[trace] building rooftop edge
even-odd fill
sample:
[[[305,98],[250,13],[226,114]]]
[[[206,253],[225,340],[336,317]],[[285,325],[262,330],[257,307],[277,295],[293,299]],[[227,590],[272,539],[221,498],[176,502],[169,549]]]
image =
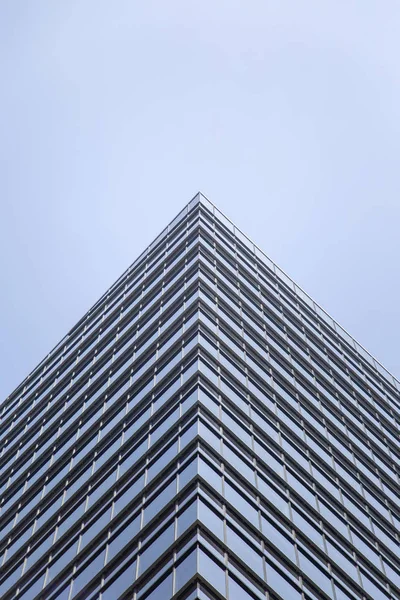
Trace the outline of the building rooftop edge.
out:
[[[198,192],[198,195],[202,196],[209,205],[217,212],[216,216],[220,215],[230,223],[234,230],[238,232],[259,251],[264,258],[274,266],[275,272],[283,281],[287,286],[288,281],[294,286],[293,291],[296,293],[301,292],[301,295],[306,297],[315,305],[316,311],[329,325],[333,325],[338,334],[345,338],[348,337],[353,342],[355,350],[359,352],[366,360],[371,359],[378,372],[387,378],[392,379],[391,383],[395,386],[397,390],[400,390],[400,380],[395,376],[377,359],[363,346],[319,304],[280,267],[248,236],[236,226],[236,224],[211,202],[202,192]]]
[[[233,234],[249,248],[253,250],[256,256],[269,266],[278,277],[289,287],[293,286],[293,291],[304,301],[309,304],[311,302],[318,315],[342,337],[349,343],[353,344],[355,350],[395,387],[400,392],[400,380],[396,377],[343,327],[281,268],[256,244],[239,228],[213,203],[209,199],[202,191],[198,191],[183,208],[155,238],[113,284],[106,291],[85,314],[68,332],[57,344],[4,400],[5,401],[25,383],[41,365],[73,332],[87,317],[121,281],[129,271],[133,269],[161,240],[184,216],[190,210],[200,202],[225,225],[229,223]]]

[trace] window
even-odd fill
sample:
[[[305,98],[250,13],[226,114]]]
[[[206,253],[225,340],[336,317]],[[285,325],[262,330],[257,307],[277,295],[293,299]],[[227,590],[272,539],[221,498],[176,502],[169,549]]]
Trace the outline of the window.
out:
[[[153,563],[157,561],[160,557],[167,549],[174,539],[174,526],[170,525],[166,530],[156,536],[156,539],[148,546],[144,549],[140,556],[139,567],[139,574],[141,574],[149,568]]]
[[[175,569],[175,588],[174,593],[178,592],[197,572],[197,556],[198,552],[196,548],[178,564]]]
[[[302,596],[299,590],[292,585],[280,572],[275,566],[268,561],[266,571],[267,569],[267,582],[271,589],[276,592],[282,596],[282,598],[301,600]]]
[[[198,556],[198,570],[200,574],[204,577],[206,581],[210,584],[221,594],[225,597],[225,570],[210,557],[207,553],[200,549]]]
[[[236,554],[238,558],[244,562],[246,566],[256,573],[259,577],[264,578],[263,559],[261,553],[256,551],[247,540],[246,540],[240,535],[229,525],[227,528],[227,544],[229,549]]]

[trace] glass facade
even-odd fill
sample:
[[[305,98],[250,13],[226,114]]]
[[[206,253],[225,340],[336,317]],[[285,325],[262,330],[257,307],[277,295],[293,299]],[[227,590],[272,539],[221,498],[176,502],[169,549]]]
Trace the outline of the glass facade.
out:
[[[400,384],[201,194],[197,195],[0,407],[0,597],[4,600],[137,600],[152,599],[377,600],[400,599],[400,410]]]

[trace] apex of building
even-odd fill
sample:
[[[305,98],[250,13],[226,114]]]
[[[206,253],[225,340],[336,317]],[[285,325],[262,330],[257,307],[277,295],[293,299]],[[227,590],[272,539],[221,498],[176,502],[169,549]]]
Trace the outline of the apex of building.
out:
[[[0,407],[0,543],[1,553],[0,596],[4,600],[184,600],[331,599],[340,600],[398,598],[400,571],[398,535],[400,492],[398,481],[399,389],[395,380],[199,191],[177,216]]]

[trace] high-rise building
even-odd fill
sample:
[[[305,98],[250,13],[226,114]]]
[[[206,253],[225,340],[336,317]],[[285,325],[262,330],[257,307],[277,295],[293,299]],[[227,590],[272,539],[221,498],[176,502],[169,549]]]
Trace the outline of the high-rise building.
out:
[[[400,598],[399,383],[203,196],[199,193],[0,407],[1,429],[0,595],[2,599],[39,600],[140,600],[197,599],[262,600],[383,600]]]

